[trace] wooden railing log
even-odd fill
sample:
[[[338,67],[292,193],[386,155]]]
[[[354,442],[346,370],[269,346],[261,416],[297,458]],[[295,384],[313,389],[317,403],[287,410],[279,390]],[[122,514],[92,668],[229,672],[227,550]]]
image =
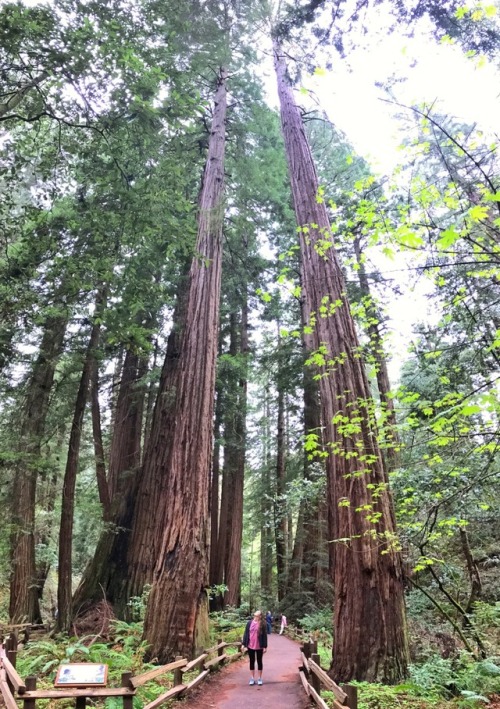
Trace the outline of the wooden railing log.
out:
[[[189,683],[186,687],[186,692],[197,686],[199,684],[210,674],[210,670],[203,670],[200,674]]]
[[[7,709],[19,709],[13,695],[10,687],[7,681],[7,676],[5,670],[1,668],[0,673],[0,691],[5,705]]]
[[[153,669],[139,675],[132,677],[131,682],[131,686],[134,688],[140,687],[151,680],[160,675],[179,668],[184,668],[183,671],[187,671],[187,667],[188,663],[186,659],[184,658]]]
[[[310,671],[309,668],[309,661],[305,654],[302,652],[301,654],[302,664],[304,671],[308,676]]]
[[[310,685],[304,672],[299,670],[299,675],[303,686],[305,690],[307,695],[309,696],[310,692]]]
[[[218,642],[217,645],[214,646],[210,648],[204,650],[205,653],[210,654],[211,654],[219,650],[220,647],[224,648],[226,645],[226,643],[222,642]]]
[[[324,670],[320,666],[313,656],[309,662],[309,669],[321,682],[327,690],[331,691],[340,704],[344,703],[347,697],[346,692],[334,682]]]
[[[210,669],[224,662],[227,656],[224,653],[223,655],[215,657],[204,664],[204,669]]]
[[[203,654],[189,662],[182,668],[182,673],[188,672],[200,665],[203,665],[204,661],[208,657],[208,653],[203,653]],[[203,671],[203,666],[200,670]]]
[[[128,696],[132,697],[136,694],[135,690],[124,688],[62,688],[43,690],[29,689],[28,680],[32,678],[26,678],[27,691],[20,699],[25,702],[40,699],[75,698],[85,696],[89,698],[102,697],[118,697]]]
[[[3,665],[7,675],[7,679],[13,690],[19,693],[19,694],[23,694],[26,690],[26,686],[24,682],[19,675],[9,659],[6,656],[2,658]]]
[[[240,659],[243,655],[244,654],[240,651],[241,652],[234,653],[230,655],[227,655],[227,660],[229,663],[233,662],[238,659]]]
[[[146,705],[145,705],[143,709],[155,709],[168,700],[178,696],[182,693],[187,689],[187,685],[178,685],[173,687],[163,694],[158,697],[153,701]]]
[[[330,709],[328,705],[321,697],[311,685],[309,685],[310,691],[309,690],[309,695],[320,708],[321,709]]]

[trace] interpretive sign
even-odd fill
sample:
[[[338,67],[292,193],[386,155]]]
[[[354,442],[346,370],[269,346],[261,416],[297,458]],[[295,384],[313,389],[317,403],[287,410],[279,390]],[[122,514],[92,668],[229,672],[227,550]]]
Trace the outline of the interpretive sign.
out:
[[[71,686],[75,687],[82,686],[105,686],[107,681],[108,665],[93,663],[72,663],[61,665],[58,669],[55,681],[55,686]]]

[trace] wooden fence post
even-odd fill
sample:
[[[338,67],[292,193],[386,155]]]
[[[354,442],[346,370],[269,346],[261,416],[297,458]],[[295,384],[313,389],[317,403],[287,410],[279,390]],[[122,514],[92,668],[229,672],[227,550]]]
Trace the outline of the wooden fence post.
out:
[[[125,688],[130,688],[133,686],[131,685],[132,673],[130,672],[124,672],[121,676],[121,686]],[[123,696],[123,709],[133,709],[133,696]]]
[[[28,691],[32,691],[36,690],[37,680],[36,676],[28,676],[25,681],[26,689]],[[24,709],[36,709],[36,699],[24,699],[24,703],[23,705]]]
[[[311,642],[310,643],[311,653],[317,654],[318,650],[318,644],[316,640],[315,640]]]
[[[5,641],[4,647],[6,654],[7,659],[9,660],[14,668],[16,667],[17,651],[17,638],[14,633],[10,633],[7,637]],[[6,677],[9,688],[12,693],[14,690],[13,685],[8,675]]]
[[[303,647],[303,651],[304,655],[308,660],[311,656],[311,646],[310,642],[304,642]]]
[[[314,672],[311,672],[311,683],[314,690],[315,690],[319,696],[321,692],[321,682]],[[316,653],[311,653],[311,660],[320,666],[320,656]]]
[[[358,691],[357,687],[352,685],[346,684],[342,684],[340,685],[347,695],[347,697],[345,701],[345,705],[350,709],[358,709]]]
[[[173,673],[173,678],[174,686],[176,686],[182,684],[182,669],[180,668],[176,668]],[[178,661],[183,659],[183,657],[181,656],[176,656],[174,661]]]
[[[7,656],[9,660],[14,668],[16,667],[17,649],[17,635],[12,631],[6,639],[5,644],[5,648]]]

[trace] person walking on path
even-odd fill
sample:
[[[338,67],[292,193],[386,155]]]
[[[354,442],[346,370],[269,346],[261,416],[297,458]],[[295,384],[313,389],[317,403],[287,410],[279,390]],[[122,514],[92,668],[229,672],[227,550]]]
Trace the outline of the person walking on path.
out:
[[[291,640],[286,635],[280,636],[279,632],[268,635],[268,646],[265,658],[266,668],[266,683],[262,686],[248,686],[248,661],[246,657],[239,662],[233,662],[222,667],[219,672],[211,674],[206,681],[193,690],[182,702],[182,709],[311,709],[310,700],[303,689],[297,668],[302,662],[299,644]]]
[[[279,634],[282,635],[284,631],[287,626],[287,620],[286,615],[282,614],[281,619],[281,625]]]
[[[268,610],[266,614],[266,619],[265,617],[267,628],[267,630],[268,634],[272,632],[272,627],[273,617],[271,613],[272,612]]]
[[[255,660],[257,660],[257,665],[258,675],[257,684],[262,686],[263,655],[267,650],[268,641],[267,638],[267,626],[261,610],[256,610],[252,619],[247,622],[242,641],[243,648],[247,647],[249,657],[251,678],[248,684],[255,685]]]

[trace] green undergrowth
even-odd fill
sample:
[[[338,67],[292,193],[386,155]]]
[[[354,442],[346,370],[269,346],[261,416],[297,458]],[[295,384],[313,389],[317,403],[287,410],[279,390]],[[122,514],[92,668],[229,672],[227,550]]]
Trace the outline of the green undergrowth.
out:
[[[142,639],[143,622],[126,623],[121,621],[114,621],[112,625],[112,636],[106,641],[95,636],[76,638],[68,638],[64,636],[47,637],[31,642],[18,654],[17,669],[21,677],[37,676],[37,689],[48,689],[53,687],[57,670],[60,664],[76,662],[88,662],[108,665],[108,687],[120,687],[122,672],[129,672],[137,676],[155,667],[142,661],[147,645]],[[134,709],[139,709],[165,692],[173,685],[173,674],[169,673],[156,678],[138,689],[134,702]],[[212,624],[213,646],[220,637],[226,642],[235,642],[241,640],[242,627],[240,619],[239,623],[224,629],[218,624]],[[60,700],[54,701],[38,701],[36,705],[43,709],[63,709],[74,705],[74,699]],[[123,705],[122,698],[106,698],[104,705],[106,709],[120,709]],[[192,672],[184,674],[183,681],[187,683],[196,677],[200,670],[196,669]],[[174,700],[163,705],[167,709],[171,706],[179,706],[178,702]],[[237,648],[226,648],[226,654],[237,653]]]
[[[408,681],[395,686],[389,686],[375,683],[359,682],[352,682],[358,689],[358,709],[471,709],[489,706],[490,698],[500,694],[500,667],[493,658],[476,662],[466,653],[462,653],[457,659],[444,659],[438,656],[431,657],[425,663],[410,666]],[[332,693],[324,691],[320,694],[330,706],[334,706]],[[321,662],[325,668],[329,664]]]
[[[478,661],[470,653],[460,649],[448,635],[450,656],[444,657],[433,649],[433,636],[432,627],[416,626],[421,636],[412,637],[412,647],[418,658],[409,668],[409,676],[405,682],[395,686],[352,682],[358,687],[359,709],[426,709],[479,709],[496,703],[500,692],[500,656],[498,652],[498,629],[500,625],[500,604],[476,603],[474,620],[476,627],[480,633],[485,647],[490,657]],[[332,637],[321,612],[299,620],[301,627],[307,630],[311,639],[317,639],[321,666],[326,669],[330,666],[332,654]],[[333,707],[333,695],[323,690],[320,695]]]

